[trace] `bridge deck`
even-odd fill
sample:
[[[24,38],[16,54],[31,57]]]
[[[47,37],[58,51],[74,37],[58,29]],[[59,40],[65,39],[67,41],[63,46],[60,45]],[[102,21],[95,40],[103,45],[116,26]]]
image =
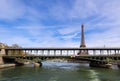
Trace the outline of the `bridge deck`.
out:
[[[113,47],[115,48],[111,47],[93,47],[79,48],[56,48],[50,47],[48,48],[4,48],[7,50],[120,50],[120,47]],[[1,47],[0,49],[2,49]]]

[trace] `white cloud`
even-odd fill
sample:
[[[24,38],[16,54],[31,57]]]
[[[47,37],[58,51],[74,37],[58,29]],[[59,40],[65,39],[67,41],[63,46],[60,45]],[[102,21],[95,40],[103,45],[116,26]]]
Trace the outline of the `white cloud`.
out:
[[[65,40],[70,40],[76,37],[77,35],[77,33],[75,33],[71,35],[67,35],[60,37],[63,38]]]
[[[18,19],[24,19],[28,21],[32,21],[32,23],[38,22],[38,18],[39,19],[43,17],[43,13],[41,16],[41,11],[40,11],[37,9],[36,9],[33,7],[29,5],[24,3],[24,1],[18,0],[1,0],[0,3],[0,20],[4,20],[8,22],[13,21],[14,19],[14,21]]]
[[[111,0],[111,1],[105,4],[103,8],[103,15],[107,16],[107,17],[112,19],[116,19],[120,18],[119,16],[120,8],[120,4],[119,6],[120,1],[118,0],[114,0],[116,1]]]
[[[98,32],[91,34],[88,36],[86,37],[88,37],[87,40],[86,40],[89,47],[96,46],[97,47],[101,47],[102,45],[102,48],[105,44],[106,47],[119,47],[120,45],[119,40],[120,42],[120,37],[119,39],[120,35],[119,34],[120,28],[116,27],[112,28],[103,32]]]
[[[27,31],[30,35],[34,36],[37,36],[41,34],[41,30],[45,28],[39,24],[40,25],[35,25],[33,24],[29,25],[25,24],[27,25],[22,25],[15,28],[22,31],[23,29],[26,33]]]
[[[82,27],[78,26],[72,25],[74,26],[70,26],[62,28],[58,30],[60,34],[64,35],[66,34],[75,33],[73,32],[78,32],[82,29],[80,28]]]
[[[95,3],[91,0],[75,0],[75,4],[74,2],[73,7],[70,12],[69,15],[71,18],[86,18],[90,16],[96,15],[97,10],[96,5],[97,4],[93,4]]]
[[[0,26],[0,32],[3,33],[9,32],[4,26]]]
[[[19,18],[24,15],[25,11],[25,7],[19,0],[15,1],[17,0],[1,0],[0,3],[0,19],[13,20]]]

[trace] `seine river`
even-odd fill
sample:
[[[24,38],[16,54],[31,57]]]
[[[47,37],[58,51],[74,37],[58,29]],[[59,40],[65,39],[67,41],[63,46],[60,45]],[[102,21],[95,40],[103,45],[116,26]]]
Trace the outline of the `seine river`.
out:
[[[120,69],[116,68],[112,69],[94,68],[90,68],[88,64],[71,63],[65,63],[59,62],[61,63],[53,62],[43,62],[43,66],[41,67],[33,67],[33,65],[29,65],[17,67],[8,68],[4,69],[0,69],[0,81],[120,81]]]

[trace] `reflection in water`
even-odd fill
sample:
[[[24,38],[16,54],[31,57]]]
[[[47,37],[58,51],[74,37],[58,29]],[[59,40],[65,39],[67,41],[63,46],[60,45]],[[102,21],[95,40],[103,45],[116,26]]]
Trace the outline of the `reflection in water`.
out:
[[[89,70],[89,73],[90,81],[100,81],[99,77],[98,76],[99,72],[98,74],[95,70]]]
[[[33,65],[28,65],[20,67],[16,67],[8,69],[0,69],[0,81],[120,81],[120,76],[119,78],[120,72],[120,70],[116,69],[116,70],[109,69],[95,68],[90,68],[88,65],[88,64],[71,63],[53,62],[43,62],[43,66],[41,68],[39,67],[34,68]]]

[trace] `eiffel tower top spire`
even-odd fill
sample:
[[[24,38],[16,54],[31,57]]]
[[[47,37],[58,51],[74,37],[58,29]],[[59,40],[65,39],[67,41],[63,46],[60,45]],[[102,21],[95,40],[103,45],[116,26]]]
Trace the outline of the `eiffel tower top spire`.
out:
[[[82,23],[81,28],[81,43],[80,48],[86,47],[85,43],[84,32],[84,25]]]

